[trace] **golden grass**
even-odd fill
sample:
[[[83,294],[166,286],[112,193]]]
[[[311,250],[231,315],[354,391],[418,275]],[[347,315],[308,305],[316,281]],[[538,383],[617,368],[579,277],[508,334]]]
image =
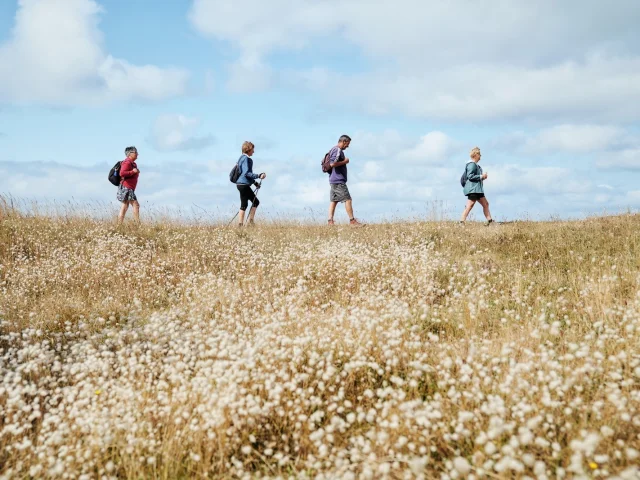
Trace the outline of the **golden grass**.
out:
[[[225,478],[229,477],[334,478],[581,478],[599,477],[637,478],[640,444],[640,217],[629,215],[570,222],[522,222],[488,227],[441,222],[379,224],[361,229],[272,225],[246,229],[155,222],[118,229],[112,222],[73,217],[20,216],[5,209],[0,225],[0,414],[0,474],[8,478]]]

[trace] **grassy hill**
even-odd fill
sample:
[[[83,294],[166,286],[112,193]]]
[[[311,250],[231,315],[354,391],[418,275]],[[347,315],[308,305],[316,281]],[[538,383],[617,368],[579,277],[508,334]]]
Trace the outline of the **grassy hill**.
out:
[[[0,224],[0,473],[7,477],[151,478],[226,477],[365,478],[561,478],[600,477],[637,478],[640,450],[640,217],[631,215],[564,222],[458,226],[452,223],[392,223],[363,228],[268,226],[245,229],[151,223],[117,229],[112,223],[78,218],[22,217],[5,212]]]

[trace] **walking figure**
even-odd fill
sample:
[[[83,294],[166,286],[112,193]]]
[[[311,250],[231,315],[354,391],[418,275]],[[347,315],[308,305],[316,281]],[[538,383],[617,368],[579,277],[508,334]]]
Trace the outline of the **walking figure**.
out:
[[[250,210],[248,221],[248,225],[254,225],[254,219],[256,210],[260,203],[254,192],[251,188],[251,185],[256,185],[256,192],[260,185],[256,180],[259,179],[261,180],[267,178],[265,173],[257,174],[253,172],[253,159],[250,157],[254,154],[255,148],[253,143],[245,141],[242,146],[242,155],[238,161],[238,168],[239,176],[236,182],[237,188],[240,194],[239,227],[244,225],[245,212],[248,206],[248,202],[252,201],[252,207]]]
[[[136,161],[138,158],[138,152],[135,146],[125,148],[126,159],[121,162],[119,174],[121,179],[116,196],[118,201],[122,203],[117,224],[122,224],[130,204],[133,208],[134,221],[139,222],[139,203],[135,191],[140,173]]]
[[[334,225],[334,214],[338,203],[345,203],[345,210],[349,217],[351,226],[356,227],[360,227],[364,225],[355,219],[353,214],[352,199],[347,186],[347,165],[351,161],[345,157],[344,150],[350,147],[351,138],[347,135],[342,135],[339,139],[338,144],[331,149],[328,154],[330,193],[330,201],[328,213],[328,225]]]
[[[485,225],[489,225],[493,222],[489,208],[489,204],[484,194],[483,186],[483,182],[488,177],[487,173],[483,173],[482,169],[479,164],[481,157],[481,153],[479,147],[474,147],[470,153],[471,160],[466,165],[461,181],[464,188],[464,195],[467,196],[467,203],[459,223],[464,224],[468,215],[477,201],[481,204],[486,220]]]

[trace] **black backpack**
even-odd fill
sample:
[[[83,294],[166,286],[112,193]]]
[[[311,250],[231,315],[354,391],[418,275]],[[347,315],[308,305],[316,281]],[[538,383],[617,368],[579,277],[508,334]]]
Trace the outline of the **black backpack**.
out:
[[[121,165],[121,161],[118,161],[112,168],[109,172],[108,176],[108,180],[115,186],[119,186],[120,184],[121,179],[119,173]]]
[[[234,167],[232,169],[229,175],[229,178],[232,183],[236,183],[239,178],[241,174],[239,166],[240,161],[244,155],[242,155],[238,160]]]
[[[468,179],[467,176],[467,167],[469,163],[474,163],[472,162],[468,162],[465,166],[464,171],[460,179],[461,186],[463,187],[465,186]]]

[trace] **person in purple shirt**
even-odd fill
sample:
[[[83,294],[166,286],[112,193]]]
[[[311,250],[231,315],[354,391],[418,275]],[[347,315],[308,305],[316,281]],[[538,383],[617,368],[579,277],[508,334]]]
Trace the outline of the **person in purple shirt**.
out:
[[[351,138],[347,135],[342,135],[339,139],[338,144],[331,149],[329,153],[329,160],[331,171],[329,178],[330,188],[330,200],[328,216],[328,225],[335,225],[334,218],[335,210],[338,203],[345,203],[345,208],[350,220],[350,226],[359,227],[364,225],[355,219],[353,214],[352,199],[346,184],[347,182],[347,165],[350,159],[345,157],[344,151],[350,146]]]

